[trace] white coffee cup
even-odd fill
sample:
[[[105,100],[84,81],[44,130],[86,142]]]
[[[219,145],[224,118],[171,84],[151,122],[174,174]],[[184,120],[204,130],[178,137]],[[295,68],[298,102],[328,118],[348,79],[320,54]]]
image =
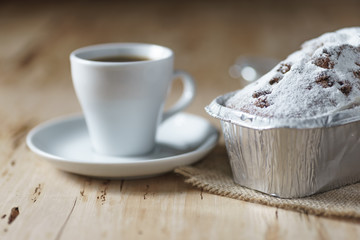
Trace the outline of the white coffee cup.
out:
[[[171,49],[158,45],[139,43],[111,43],[91,46],[78,49],[70,54],[71,69],[73,82],[76,93],[83,111],[94,151],[100,154],[124,156],[143,155],[152,151],[155,146],[155,140],[158,124],[187,107],[194,97],[195,93],[195,84],[191,76],[183,71],[173,71],[174,54]],[[181,78],[184,88],[182,95],[172,108],[163,113],[163,109],[169,88],[174,78]],[[114,57],[117,56],[134,57],[143,57],[147,59],[142,61],[108,62],[96,59]]]

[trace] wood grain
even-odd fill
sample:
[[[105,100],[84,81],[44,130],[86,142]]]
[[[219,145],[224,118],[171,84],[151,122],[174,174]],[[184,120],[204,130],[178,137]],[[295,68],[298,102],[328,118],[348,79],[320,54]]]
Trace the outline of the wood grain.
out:
[[[182,178],[172,173],[152,178],[133,181],[96,179],[66,173],[58,170],[28,150],[24,141],[27,132],[37,124],[54,117],[80,111],[71,83],[68,56],[71,51],[82,46],[96,43],[133,41],[158,43],[173,48],[176,54],[176,67],[190,72],[197,79],[198,93],[195,101],[187,111],[207,118],[219,128],[219,123],[206,115],[202,108],[216,96],[241,87],[245,84],[228,76],[228,69],[238,56],[246,54],[270,56],[280,59],[298,48],[299,44],[305,40],[341,27],[357,25],[360,21],[359,1],[301,1],[271,3],[267,1],[194,1],[172,2],[168,1],[100,2],[87,3],[79,1],[49,3],[38,1],[28,3],[20,2],[0,2],[0,117],[1,121],[0,146],[0,239],[241,239],[360,239],[360,227],[358,223],[317,217],[240,201],[210,194],[185,184]],[[174,101],[182,89],[176,83],[168,102]],[[15,219],[14,211],[17,207],[19,212]]]

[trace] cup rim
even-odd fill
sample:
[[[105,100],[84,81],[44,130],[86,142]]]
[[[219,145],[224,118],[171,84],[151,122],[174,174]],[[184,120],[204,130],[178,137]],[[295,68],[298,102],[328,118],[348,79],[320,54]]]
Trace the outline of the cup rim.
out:
[[[148,43],[128,42],[116,42],[112,43],[107,43],[91,45],[79,48],[75,50],[70,53],[70,61],[77,61],[85,64],[110,66],[117,65],[115,66],[122,65],[132,65],[141,64],[160,61],[165,59],[172,58],[174,54],[170,48],[163,46],[155,44]],[[148,55],[143,56],[151,59],[142,61],[120,62],[116,62],[94,61],[88,57],[84,57],[80,54],[86,54],[98,52],[103,51],[109,51],[119,49],[123,49],[121,50],[134,48],[136,47],[141,48],[152,48],[163,51],[163,56],[153,58]],[[99,54],[99,57],[103,57],[107,56],[107,54]],[[137,53],[133,55],[139,56]]]

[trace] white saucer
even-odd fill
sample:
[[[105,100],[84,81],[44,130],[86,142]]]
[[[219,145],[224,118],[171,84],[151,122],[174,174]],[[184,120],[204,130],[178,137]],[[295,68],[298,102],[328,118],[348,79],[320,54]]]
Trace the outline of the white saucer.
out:
[[[27,137],[27,144],[32,151],[46,159],[60,169],[66,171],[83,175],[98,177],[123,178],[131,178],[146,177],[161,174],[170,171],[179,166],[191,164],[199,160],[203,157],[216,145],[219,135],[217,130],[205,119],[191,114],[184,113],[180,113],[165,121],[159,128],[156,147],[153,152],[145,156],[137,157],[119,157],[99,155],[93,152],[91,146],[85,121],[82,115],[76,115],[59,118],[43,123],[39,125],[30,131]]]

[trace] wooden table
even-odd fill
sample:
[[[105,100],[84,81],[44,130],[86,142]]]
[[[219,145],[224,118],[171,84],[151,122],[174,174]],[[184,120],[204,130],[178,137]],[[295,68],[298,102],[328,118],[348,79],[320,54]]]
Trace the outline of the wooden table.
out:
[[[16,1],[12,3],[0,2],[0,117],[1,121],[0,146],[0,239],[217,239],[360,239],[360,225],[355,222],[317,217],[241,201],[210,194],[185,184],[182,177],[171,173],[152,178],[139,180],[101,180],[66,173],[58,170],[41,158],[29,151],[24,142],[27,132],[36,125],[51,118],[81,111],[71,84],[68,56],[72,50],[85,45],[108,42],[150,42],[172,47],[176,53],[176,67],[190,72],[197,79],[198,93],[195,101],[187,111],[207,118],[219,128],[219,123],[204,112],[203,108],[216,96],[242,87],[241,81],[229,77],[228,70],[238,56],[243,54],[270,56],[281,59],[296,49],[305,40],[342,27],[357,25],[360,21],[360,3],[355,1],[316,1],[282,2],[272,5],[267,1],[248,1],[172,2],[134,1],[130,3],[104,2],[61,2],[50,4],[46,2],[24,3]],[[181,89],[177,84],[171,94],[169,104],[177,98]],[[19,215],[9,224],[11,209],[18,207]],[[222,138],[218,147],[224,147]]]

